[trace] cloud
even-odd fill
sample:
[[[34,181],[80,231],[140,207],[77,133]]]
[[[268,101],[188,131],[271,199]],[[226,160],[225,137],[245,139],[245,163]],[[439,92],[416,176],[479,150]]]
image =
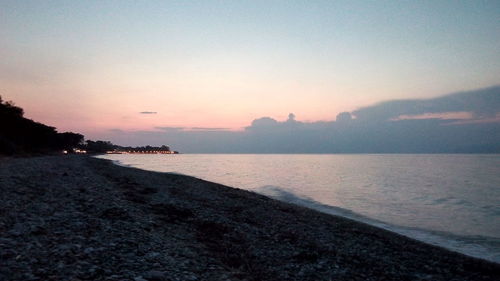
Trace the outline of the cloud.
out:
[[[296,115],[290,112],[287,120],[283,121],[278,121],[270,117],[264,117],[253,120],[250,126],[246,127],[245,126],[245,130],[257,132],[262,132],[278,130],[284,130],[297,129],[303,125],[304,123],[296,120]]]
[[[142,114],[157,114],[157,112],[151,111],[145,111],[141,112],[138,113]]]
[[[155,127],[155,129],[164,131],[169,132],[177,132],[182,131],[186,128],[184,127]]]
[[[201,131],[205,131],[209,132],[218,131],[227,131],[231,130],[229,128],[211,127],[171,127],[165,126],[167,127],[155,127],[155,129],[171,132],[178,132]]]
[[[486,118],[491,118],[497,115],[500,111],[500,85],[488,88],[470,91],[456,93],[436,98],[430,99],[399,100],[387,101],[371,106],[361,108],[352,112],[357,119],[364,120],[375,120],[382,121],[392,119],[396,119],[403,115],[409,116],[440,113],[469,112],[477,119]]]
[[[292,112],[286,120],[279,120],[269,117],[256,118],[244,131],[230,131],[225,128],[189,127],[156,127],[154,131],[144,131],[128,132],[112,131],[109,139],[118,144],[127,145],[168,145],[174,149],[187,153],[457,153],[476,153],[491,152],[500,153],[500,139],[499,86],[475,91],[463,92],[428,100],[404,100],[390,101],[359,109],[352,113],[344,112],[338,114],[335,121],[302,122],[297,120]]]
[[[198,131],[227,131],[231,129],[229,128],[221,128],[217,127],[213,128],[209,127],[191,127],[187,129],[189,130]]]
[[[352,116],[351,113],[347,112],[340,112],[336,117],[336,122],[342,122],[340,123],[348,122],[352,120]]]
[[[251,126],[247,127],[246,128],[246,129],[250,129],[271,128],[275,127],[279,125],[278,121],[272,118],[268,117],[262,117],[252,121]]]

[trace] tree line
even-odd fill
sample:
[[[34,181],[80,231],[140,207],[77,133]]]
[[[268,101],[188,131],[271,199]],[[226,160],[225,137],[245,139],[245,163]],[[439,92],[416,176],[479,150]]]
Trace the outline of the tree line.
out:
[[[165,145],[159,146],[149,146],[151,145],[134,147],[130,146],[124,146],[116,145],[108,141],[97,141],[87,140],[84,144],[79,146],[79,148],[84,149],[90,152],[97,153],[104,153],[110,151],[121,151],[125,152],[132,151],[136,152],[157,151],[170,151],[170,147]]]
[[[55,127],[48,126],[24,117],[24,110],[10,101],[4,101],[0,95],[0,154],[8,155],[21,154],[29,154],[46,153],[66,149],[70,149],[82,143],[85,137],[81,134],[70,132],[58,133]]]
[[[0,95],[0,155],[26,155],[55,153],[65,151],[72,152],[75,148],[85,150],[90,153],[103,153],[114,150],[125,151],[149,151],[153,150],[160,151],[170,151],[169,147],[164,145],[159,147],[148,146],[136,147],[125,147],[114,144],[108,141],[99,141],[86,140],[82,134],[71,132],[65,132],[61,133],[57,132],[56,128],[40,123],[24,117],[24,110],[16,105],[11,101],[4,101]]]

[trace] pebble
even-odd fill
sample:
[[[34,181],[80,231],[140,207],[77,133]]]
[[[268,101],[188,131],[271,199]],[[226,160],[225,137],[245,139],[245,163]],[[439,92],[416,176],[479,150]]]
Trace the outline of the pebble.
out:
[[[161,255],[159,254],[161,253],[155,252],[150,252],[146,254],[145,257],[146,260],[153,260]]]
[[[168,280],[167,275],[166,273],[161,271],[152,270],[143,274],[143,276],[146,280],[151,281],[164,281]]]
[[[92,253],[92,251],[93,253],[95,249],[92,247],[90,247],[83,250],[84,254],[88,254],[87,255]]]

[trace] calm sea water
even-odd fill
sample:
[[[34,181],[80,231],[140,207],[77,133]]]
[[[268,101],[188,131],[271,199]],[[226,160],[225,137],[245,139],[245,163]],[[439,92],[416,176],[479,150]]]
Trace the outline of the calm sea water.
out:
[[[267,155],[182,154],[178,155],[107,155],[99,157],[116,161],[120,164],[154,171],[180,173],[256,192],[282,200],[306,206],[328,213],[347,217],[381,227],[411,237],[470,255],[500,262],[500,155]]]

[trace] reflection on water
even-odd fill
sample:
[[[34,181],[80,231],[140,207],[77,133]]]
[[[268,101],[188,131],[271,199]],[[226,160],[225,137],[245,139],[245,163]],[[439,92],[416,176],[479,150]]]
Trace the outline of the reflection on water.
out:
[[[181,173],[265,194],[283,200],[368,222],[418,238],[436,243],[470,254],[500,261],[500,155],[208,155],[182,155],[107,155],[102,158],[116,160],[123,164],[148,170]]]

